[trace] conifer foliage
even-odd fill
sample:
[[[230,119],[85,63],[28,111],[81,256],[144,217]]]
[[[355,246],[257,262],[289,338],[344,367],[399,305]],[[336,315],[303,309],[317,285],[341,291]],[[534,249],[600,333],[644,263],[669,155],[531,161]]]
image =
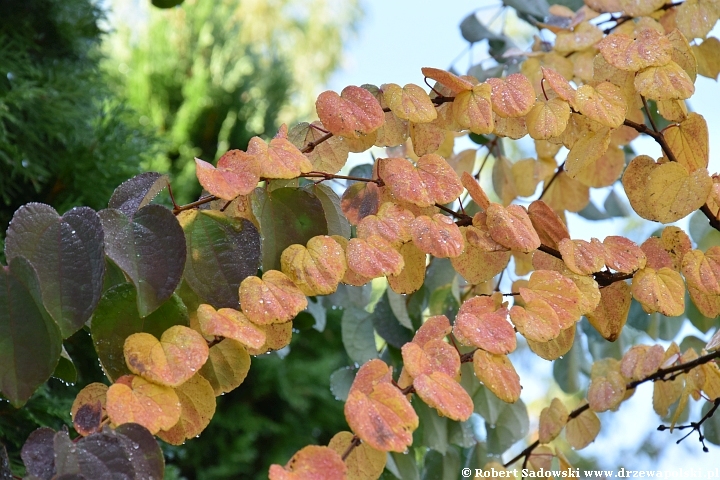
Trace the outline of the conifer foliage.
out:
[[[500,455],[528,433],[528,413],[520,397],[523,381],[511,361],[520,337],[539,358],[558,362],[583,348],[579,335],[618,341],[628,323],[655,318],[665,330],[676,316],[717,317],[720,313],[720,249],[706,244],[707,231],[719,228],[720,177],[708,174],[708,126],[701,114],[686,109],[698,75],[717,78],[718,40],[706,37],[720,15],[715,2],[689,0],[677,3],[589,0],[576,11],[556,5],[544,13],[516,5],[519,14],[556,33],[554,44],[537,42],[515,71],[482,80],[435,68],[421,69],[431,93],[416,85],[351,86],[317,97],[317,121],[281,128],[271,140],[253,137],[245,151],[231,150],[214,165],[197,158],[197,180],[208,193],[195,202],[170,209],[151,202],[169,183],[167,176],[146,172],[119,185],[105,210],[78,208],[61,215],[45,204],[21,206],[7,230],[6,260],[0,279],[0,393],[20,407],[53,373],[63,352],[62,341],[80,328],[89,328],[109,386],[95,382],[81,391],[72,407],[74,427],[82,439],[72,442],[65,431],[36,430],[22,449],[28,472],[39,478],[96,472],[143,478],[162,476],[162,459],[152,435],[176,445],[200,434],[213,418],[216,396],[241,387],[254,356],[286,347],[293,336],[293,319],[328,295],[343,310],[342,326],[347,355],[360,367],[333,387],[344,403],[349,432],[339,432],[327,446],[309,445],[269,471],[270,479],[375,479],[387,468],[394,472],[410,467],[401,452],[420,443],[427,448],[422,468],[458,472],[462,460],[449,443],[463,447],[463,466],[505,468],[520,462],[532,469],[571,464],[556,438],[564,431],[567,445],[582,450],[600,431],[599,411],[616,410],[643,383],[654,382],[653,409],[673,428],[690,428],[704,440],[718,443],[712,416],[720,402],[720,333],[705,344],[638,345],[593,361],[583,401],[571,403],[556,397],[540,414],[537,439],[503,466],[482,456],[466,422],[475,413],[486,419],[485,453]],[[565,223],[566,212],[588,212],[589,190],[617,184],[639,216],[659,224],[660,232],[639,245],[620,235],[586,240],[573,238]],[[469,132],[495,159],[490,194],[481,184],[483,167],[452,154],[453,138]],[[339,175],[350,152],[362,152],[373,146],[389,147],[389,156]],[[537,156],[513,162],[503,155],[503,139],[533,138]],[[625,167],[629,143],[640,134],[650,136],[663,149],[661,158],[633,154]],[[691,398],[708,403],[702,418],[686,426],[679,424]],[[693,214],[694,238],[672,223]],[[504,292],[500,280],[511,264],[518,279]],[[433,422],[444,425],[446,439],[433,438]],[[375,331],[387,344],[378,352]],[[366,299],[370,284],[379,295]]]

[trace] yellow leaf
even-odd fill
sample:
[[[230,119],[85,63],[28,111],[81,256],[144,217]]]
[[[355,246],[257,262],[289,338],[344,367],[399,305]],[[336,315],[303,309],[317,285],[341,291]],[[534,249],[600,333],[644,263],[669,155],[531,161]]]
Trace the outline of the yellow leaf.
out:
[[[257,137],[253,137],[249,143],[247,153],[256,157],[261,169],[261,176],[265,178],[271,178],[290,179],[298,177],[302,173],[306,173],[312,170],[313,166],[309,160],[302,154],[298,148],[287,139],[287,128],[284,123],[277,135],[268,143]]]
[[[667,38],[670,42],[672,46],[672,60],[684,69],[694,84],[698,71],[698,62],[693,54],[693,50],[688,41],[678,29],[675,29],[667,35]]]
[[[593,442],[600,430],[601,425],[596,413],[589,409],[587,409],[578,416],[569,420],[565,428],[566,434],[566,438],[571,447],[576,450],[580,450],[584,448],[588,445]]]
[[[622,33],[614,33],[606,37],[597,45],[604,58],[609,64],[618,69],[631,72],[636,72],[648,67],[658,67],[668,64],[671,60],[672,45],[666,37],[652,29],[643,29],[638,34],[636,39]]]
[[[626,390],[626,381],[620,372],[620,363],[617,359],[607,358],[596,362],[592,365],[591,376],[591,380],[588,389],[587,397],[590,408],[596,412],[603,412],[608,410],[617,408],[624,398]]]
[[[282,272],[275,270],[269,270],[263,273],[262,279],[255,276],[248,277],[241,282],[239,290],[239,298],[243,313],[254,323],[260,325],[275,323],[282,323],[292,319],[301,311],[307,307],[307,299],[300,289]]]
[[[207,426],[214,415],[216,407],[215,395],[213,388],[209,382],[198,373],[175,389],[181,408],[180,418],[172,428],[163,430],[157,433],[158,437],[168,443],[175,445],[181,445],[188,439],[198,436]]]
[[[681,375],[671,380],[654,382],[653,387],[653,408],[656,413],[662,417],[668,416],[669,407],[679,399],[684,387],[684,379],[685,375]],[[672,366],[675,360],[679,360],[680,357],[678,345],[673,342],[668,348],[664,355],[663,362],[663,366]]]
[[[216,396],[229,392],[240,386],[246,377],[250,367],[251,360],[247,350],[241,343],[231,339],[225,339],[210,348],[208,360],[200,370],[200,374],[209,381]]]
[[[120,425],[126,423],[138,423],[148,429],[152,434],[156,434],[159,430],[172,428],[180,418],[181,410],[179,399],[173,388],[152,383],[140,377],[131,375],[121,377],[107,390],[107,413],[110,420],[114,425]]]
[[[687,118],[677,125],[671,125],[667,127],[663,133],[670,148],[679,163],[685,166],[690,174],[699,169],[707,169],[709,160],[709,136],[707,123],[703,117],[693,112],[688,114]]]
[[[538,100],[526,116],[526,123],[528,132],[531,137],[535,139],[546,139],[558,136],[562,134],[566,127],[570,116],[570,107],[568,103],[559,97],[556,97],[546,101]]]
[[[581,183],[577,180],[570,177],[564,170],[555,179],[551,185],[547,186],[543,200],[548,206],[557,211],[566,210],[572,212],[578,212],[584,208],[589,202],[589,188]]]
[[[573,105],[579,112],[591,119],[611,128],[616,128],[623,124],[628,107],[624,97],[620,88],[609,82],[603,82],[594,87],[587,85],[583,85],[579,87],[576,93]]]
[[[657,100],[686,99],[691,97],[695,90],[693,82],[686,72],[676,63],[671,61],[665,65],[656,67],[649,67],[641,71],[636,75],[634,83],[637,92],[647,98]]]
[[[698,169],[689,174],[686,166],[676,162],[668,162],[654,168],[646,179],[645,202],[654,219],[662,223],[671,223],[683,218],[701,207],[705,202],[712,187],[713,183],[706,169]]]
[[[720,71],[720,41],[715,37],[708,37],[702,44],[692,46],[692,50],[697,60],[697,68],[699,74],[716,80]]]
[[[694,303],[702,314],[713,319],[720,314],[720,247],[711,247],[705,254],[699,250],[693,250],[685,254],[682,261],[682,272],[686,280],[688,291]]]
[[[323,92],[318,97],[316,103],[316,109],[321,122],[327,129],[335,135],[353,138],[357,138],[362,134],[370,134],[382,126],[385,118],[383,110],[379,103],[369,91],[356,86],[349,86],[344,88],[340,95],[332,91]]]
[[[387,455],[385,452],[375,449],[366,443],[362,443],[350,451],[350,453],[344,460],[347,467],[347,480],[369,480],[379,478],[386,465]],[[345,454],[353,440],[354,436],[351,432],[344,431],[336,433],[327,446],[336,452],[341,456]]]
[[[473,87],[472,90],[466,90],[457,94],[453,103],[453,116],[457,122],[462,128],[466,128],[477,134],[487,134],[492,132],[494,127],[491,98],[492,86],[486,83],[481,83]]]
[[[645,312],[650,313],[658,311],[667,316],[678,316],[684,313],[684,297],[685,287],[682,278],[679,273],[666,267],[657,270],[647,267],[635,273],[632,283],[632,293],[634,298],[640,302]]]
[[[265,331],[266,339],[265,344],[258,349],[250,348],[247,349],[249,354],[255,356],[263,354],[272,351],[281,349],[288,345],[292,338],[292,321],[288,321],[284,323],[278,324],[261,325],[261,328]]]
[[[577,174],[575,178],[583,184],[593,188],[599,188],[612,185],[621,175],[625,166],[625,153],[623,149],[612,145],[612,134],[618,130],[611,131],[610,146],[604,154],[592,163],[586,162],[582,162],[582,168]],[[582,142],[580,141],[573,146],[573,151]]]
[[[412,84],[408,84],[403,87],[393,83],[381,85],[383,97],[387,105],[398,118],[410,121],[416,123],[427,123],[437,119],[437,113],[435,107],[427,93],[419,86]]]
[[[717,6],[713,1],[703,0],[688,0],[677,6],[676,24],[679,29],[687,39],[705,38],[717,22],[719,13]]]
[[[401,244],[411,241],[411,224],[415,217],[409,210],[405,209],[399,205],[389,202],[385,202],[381,206],[377,214],[368,216],[362,219],[357,226],[357,238],[366,238],[372,235],[380,235],[398,249]]]
[[[639,155],[632,160],[627,167],[622,178],[622,183],[631,205],[634,211],[641,217],[650,220],[656,220],[655,215],[648,205],[645,192],[650,174],[654,171],[657,165],[653,159],[646,155]]]
[[[618,0],[622,10],[627,15],[633,17],[640,17],[649,15],[660,8],[665,4],[665,0]]]
[[[540,247],[540,240],[532,225],[531,221],[526,210],[522,206],[514,205],[510,205],[506,208],[501,205],[492,203],[487,209],[487,226],[493,239],[500,244],[510,249],[525,252],[531,252]]]
[[[400,247],[399,252],[403,258],[404,262],[404,266],[399,275],[388,275],[387,278],[390,288],[396,293],[405,295],[412,293],[420,289],[424,282],[426,267],[426,254],[419,249],[412,241],[404,244]]]
[[[467,238],[468,232],[468,227],[461,227],[460,230],[464,240],[464,251],[458,256],[450,259],[452,266],[465,280],[474,285],[482,283],[491,279],[505,269],[510,259],[511,255],[510,251],[493,251],[489,252],[468,242]]]
[[[335,240],[328,236],[315,236],[308,241],[307,247],[297,244],[286,247],[281,256],[281,269],[305,295],[311,296],[320,295],[325,295],[335,292],[340,281],[346,272],[347,266],[344,250]]]
[[[602,130],[593,132],[588,132],[573,145],[568,154],[565,165],[565,170],[569,176],[575,179],[582,173],[588,170],[596,170],[595,163],[601,159],[608,149],[610,142],[610,130],[606,128]]]
[[[519,399],[521,391],[520,379],[508,357],[505,355],[496,355],[479,349],[474,352],[473,360],[474,370],[477,377],[482,383],[500,399],[508,403],[514,403]]]
[[[538,430],[539,440],[542,445],[550,442],[558,436],[567,423],[569,412],[561,400],[557,398],[553,398],[550,405],[541,411],[539,419],[539,426]]]
[[[448,159],[447,161],[459,177],[466,173],[471,175],[474,170],[477,156],[478,156],[478,150],[473,148],[464,150]]]
[[[574,325],[561,331],[559,335],[556,338],[546,342],[538,342],[533,340],[527,339],[528,345],[535,354],[544,359],[551,361],[559,358],[567,353],[573,345],[576,331],[576,326]]]
[[[494,134],[500,137],[506,137],[517,140],[528,134],[525,117],[502,117],[494,113]]]
[[[179,386],[196,373],[207,360],[209,353],[209,348],[204,338],[197,332],[180,324],[169,328],[164,332],[159,340],[149,333],[135,333],[125,339],[124,348],[124,354],[128,368],[134,373],[158,384],[173,387]]]
[[[603,32],[596,26],[586,21],[579,24],[575,27],[573,31],[564,32],[558,32],[556,37],[554,49],[560,53],[569,53],[575,51],[583,50],[592,46],[603,38]]]
[[[336,174],[345,164],[349,154],[349,150],[346,143],[342,139],[342,137],[334,136],[313,147],[311,151],[305,154],[312,165],[312,170]],[[288,132],[288,138],[297,148],[301,149],[312,143],[313,144],[326,135],[326,131],[321,122],[316,121],[311,124],[304,122],[297,125]]]
[[[522,73],[515,73],[503,78],[488,78],[487,83],[492,86],[491,97],[492,107],[494,112],[501,117],[520,117],[526,115],[530,110],[535,102],[535,93],[531,83]]]

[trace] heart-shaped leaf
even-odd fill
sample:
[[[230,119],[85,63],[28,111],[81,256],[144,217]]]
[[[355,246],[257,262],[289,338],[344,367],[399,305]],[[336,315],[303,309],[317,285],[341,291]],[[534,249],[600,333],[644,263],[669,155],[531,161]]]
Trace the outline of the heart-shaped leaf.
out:
[[[347,264],[344,250],[335,240],[328,236],[316,236],[309,240],[306,247],[302,245],[291,245],[283,251],[281,258],[282,270],[304,294],[311,296],[331,294],[335,291],[347,268]]]
[[[51,206],[31,202],[17,210],[8,229],[5,247],[5,252],[8,259],[21,256],[27,259],[33,266],[37,274],[42,293],[42,301],[48,312],[58,324],[64,339],[73,334],[87,321],[98,303],[102,290],[105,267],[104,259],[103,228],[98,216],[92,209],[84,207],[74,208],[61,217]]]
[[[215,413],[216,407],[216,402],[213,388],[209,382],[198,373],[175,389],[180,405],[180,418],[172,428],[159,431],[157,436],[169,444],[180,445],[189,439],[196,437],[206,428]]]
[[[247,350],[240,342],[227,338],[210,347],[208,359],[199,372],[201,376],[209,381],[213,389],[216,396],[229,392],[241,385],[246,377],[250,367],[251,361]]]
[[[454,328],[455,335],[465,343],[469,345],[473,345],[493,354],[508,354],[516,349],[516,337],[512,325],[507,321],[508,312],[507,305],[502,303],[502,298],[499,294],[492,297],[476,296],[463,302],[457,316]]]
[[[336,135],[353,138],[357,138],[362,134],[368,134],[378,129],[384,123],[384,113],[379,103],[369,91],[356,86],[349,86],[344,88],[340,95],[332,91],[323,92],[317,97],[316,108],[320,120],[327,130]]]
[[[236,310],[227,308],[223,308],[216,311],[212,306],[204,304],[199,306],[197,313],[199,323],[202,334],[210,337],[215,336],[229,338],[233,339],[251,348],[259,348],[264,345],[266,338],[265,332],[260,328],[251,322],[240,312]]]
[[[124,355],[128,366],[132,372],[158,384],[173,387],[179,386],[195,374],[207,360],[209,353],[208,345],[201,335],[190,328],[179,325],[171,327],[163,333],[159,340],[151,334],[145,333],[136,333],[131,335],[125,340]]]
[[[408,120],[415,123],[426,123],[431,122],[437,118],[437,113],[435,107],[427,93],[420,87],[414,84],[408,84],[403,87],[393,83],[382,85],[383,98],[387,105],[396,116],[401,119]]]
[[[196,175],[200,184],[211,194],[226,200],[231,200],[240,195],[247,195],[253,191],[259,181],[261,173],[261,168],[258,158],[240,150],[230,150],[219,159],[216,168],[211,164],[200,159],[196,158]]]
[[[148,429],[153,435],[163,430],[172,428],[180,418],[181,408],[178,396],[172,388],[147,381],[139,376],[123,376],[107,390],[107,412],[111,422],[116,425],[121,425],[127,423],[137,423]]]
[[[158,193],[168,186],[169,182],[168,175],[155,172],[145,172],[134,177],[124,182],[116,188],[108,204],[109,208],[117,209],[124,213],[126,216],[130,217],[139,209],[149,204]]]
[[[284,273],[274,270],[264,272],[262,279],[258,277],[248,277],[241,283],[239,295],[243,312],[253,322],[259,325],[264,325],[274,323],[283,323],[294,318],[298,313],[307,307],[307,300],[305,296],[292,281]]]
[[[328,447],[322,446],[311,445],[305,447],[296,453],[284,467],[276,464],[271,465],[269,472],[269,480],[307,480],[312,479],[323,480],[346,479],[347,468],[340,453]]]

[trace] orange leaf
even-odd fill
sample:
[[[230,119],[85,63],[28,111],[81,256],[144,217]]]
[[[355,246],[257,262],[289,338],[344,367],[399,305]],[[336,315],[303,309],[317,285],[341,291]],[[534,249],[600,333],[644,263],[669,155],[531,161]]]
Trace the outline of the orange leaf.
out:
[[[620,372],[620,363],[617,359],[607,358],[596,362],[592,365],[590,386],[589,384],[587,398],[591,409],[596,412],[603,412],[611,409],[615,409],[621,403],[624,398],[626,390],[626,381]]]
[[[448,319],[445,315],[437,315],[428,318],[420,327],[414,335],[412,342],[423,348],[429,341],[436,340],[442,340],[453,330]]]
[[[366,238],[372,235],[378,235],[384,238],[396,247],[411,240],[411,224],[415,217],[409,210],[405,209],[399,205],[389,202],[384,202],[376,215],[369,215],[361,220],[357,227],[357,238]]]
[[[626,378],[634,380],[640,380],[656,372],[661,366],[664,361],[664,356],[665,352],[662,346],[658,345],[651,346],[645,345],[636,345],[632,347],[623,355],[620,366],[620,373]]]
[[[194,438],[205,429],[214,415],[216,407],[215,397],[213,388],[209,382],[199,374],[197,374],[175,389],[181,408],[180,418],[172,428],[158,432],[158,437],[168,443],[175,445],[181,445],[188,439]]]
[[[590,119],[608,127],[613,128],[621,126],[624,122],[627,110],[627,104],[620,88],[609,82],[603,82],[594,87],[587,85],[583,85],[577,89],[574,104],[575,108]]]
[[[404,244],[400,247],[399,252],[403,258],[404,266],[399,275],[387,275],[388,284],[395,293],[404,294],[412,293],[420,289],[424,283],[426,268],[426,254],[419,249],[412,241]]]
[[[558,248],[562,256],[565,263],[570,270],[580,275],[588,275],[600,271],[604,265],[605,250],[602,243],[593,237],[592,241],[564,239],[560,242]]]
[[[271,465],[269,472],[269,480],[343,480],[347,479],[347,468],[340,454],[328,447],[322,446],[311,445],[303,448],[294,455],[284,467],[276,464]]]
[[[717,6],[714,2],[701,0],[687,0],[677,7],[677,14],[675,19],[677,26],[684,36],[689,39],[700,38],[705,38],[717,22],[719,13]]]
[[[626,322],[631,304],[631,286],[625,282],[619,281],[601,289],[601,299],[600,303],[593,312],[588,312],[586,315],[591,325],[608,341],[615,341],[619,336]]]
[[[463,172],[461,178],[461,182],[468,192],[473,201],[484,210],[490,205],[490,201],[487,195],[474,177],[467,172]]]
[[[240,195],[250,194],[256,187],[261,175],[261,167],[258,161],[253,155],[237,150],[230,150],[219,159],[216,168],[211,164],[200,159],[196,158],[196,173],[199,183],[211,194],[226,200],[231,200]]]
[[[263,331],[250,321],[240,312],[236,310],[228,308],[222,308],[216,311],[211,305],[203,304],[198,307],[197,314],[202,334],[210,337],[215,336],[230,338],[250,347],[255,348],[259,348],[264,344],[266,339],[264,330]]]
[[[71,414],[74,427],[79,434],[83,436],[87,436],[98,431],[103,417],[107,416],[106,407],[106,402],[108,387],[104,384],[97,382],[87,385],[80,391],[73,402],[71,409]]]
[[[690,173],[700,169],[707,169],[709,160],[709,136],[707,123],[703,117],[693,112],[688,114],[687,118],[678,124],[669,126],[665,129],[664,134],[666,140],[671,150],[674,154],[678,162],[684,165]]]
[[[241,385],[246,377],[249,370],[251,361],[248,353],[246,349],[241,343],[231,339],[225,339],[220,342],[210,347],[208,361],[204,364],[199,373],[210,382],[216,396],[229,392]]]
[[[346,217],[351,224],[356,225],[366,216],[376,214],[380,205],[380,192],[377,184],[370,182],[358,182],[346,189],[341,198],[341,208]]]
[[[387,457],[386,453],[375,449],[365,443],[361,443],[360,445],[353,448],[350,453],[344,461],[347,467],[347,480],[369,480],[379,478],[386,465]],[[342,456],[348,449],[355,436],[350,432],[337,432],[327,446]]]
[[[387,105],[396,116],[401,119],[408,120],[415,123],[427,123],[437,119],[437,113],[435,107],[427,93],[420,87],[414,84],[408,84],[403,87],[393,83],[381,85],[383,97]]]
[[[570,238],[568,230],[563,222],[554,210],[541,200],[536,200],[530,204],[528,211],[528,215],[532,223],[533,227],[542,243],[553,248],[557,249],[558,245],[561,240]]]
[[[470,227],[461,227],[460,231],[465,241],[464,251],[460,255],[450,259],[453,267],[465,280],[474,285],[482,283],[491,279],[505,269],[510,259],[511,255],[510,251],[486,251],[482,248],[474,245],[468,241],[468,235],[471,231]]]
[[[637,92],[649,99],[658,100],[686,99],[691,97],[695,90],[693,82],[686,72],[676,63],[671,60],[668,64],[657,67],[650,67],[641,71],[636,75],[634,83]]]
[[[240,284],[239,293],[240,302],[243,313],[254,323],[260,325],[285,322],[292,319],[301,311],[307,307],[307,300],[305,296],[292,281],[282,272],[275,270],[267,270],[261,279],[255,276],[245,278]]]
[[[568,103],[560,98],[556,97],[548,100],[538,100],[531,109],[527,115],[526,120],[527,129],[530,136],[535,139],[547,139],[561,135],[567,126],[571,111]]]
[[[365,239],[354,238],[349,241],[346,250],[347,265],[353,271],[367,278],[375,278],[391,274],[396,276],[400,274],[404,267],[404,260],[401,254],[391,246],[392,245],[383,238],[377,235],[373,235]]]
[[[643,218],[650,220],[655,220],[654,215],[647,204],[645,192],[648,182],[648,178],[657,166],[654,160],[650,157],[646,155],[639,155],[632,160],[627,167],[622,178],[622,184],[630,202],[631,206],[636,213]]]
[[[573,31],[564,31],[558,32],[555,42],[554,50],[560,53],[571,53],[569,52],[584,50],[592,46],[597,42],[603,38],[603,32],[598,27],[586,21],[577,25]]]
[[[620,236],[609,236],[603,239],[605,264],[610,268],[617,271],[625,273],[631,273],[645,267],[646,263],[646,255],[639,246],[627,238]]]
[[[634,298],[639,301],[646,312],[651,313],[658,311],[667,316],[678,316],[683,314],[685,308],[684,301],[685,286],[679,273],[666,267],[657,270],[647,267],[635,273],[632,283],[632,293]]]
[[[487,224],[490,234],[494,240],[510,249],[525,252],[530,252],[536,250],[540,245],[540,240],[532,225],[531,221],[526,210],[522,206],[516,205],[510,205],[506,208],[501,205],[492,203],[487,209]]]
[[[503,78],[488,78],[487,83],[492,87],[491,96],[492,107],[494,112],[501,117],[518,117],[526,115],[530,110],[535,102],[535,93],[532,85],[525,75],[519,73],[515,73]]]
[[[340,95],[332,91],[327,91],[320,94],[316,102],[316,109],[321,122],[332,134],[352,138],[357,138],[362,134],[368,134],[378,129],[384,122],[384,113],[380,105],[373,95],[365,89],[354,86],[349,86],[344,88]]]
[[[283,124],[278,133],[268,144],[258,137],[254,137],[250,140],[247,153],[256,157],[261,169],[261,176],[265,178],[270,178],[289,179],[296,178],[302,173],[306,173],[312,170],[313,166],[308,159],[302,154],[298,148],[287,139],[287,126]]]
[[[636,72],[648,67],[658,67],[668,64],[671,60],[672,45],[665,36],[652,29],[642,29],[635,40],[627,35],[620,33],[609,35],[600,41],[597,46],[605,59],[609,64],[621,70],[632,72]]]
[[[478,379],[491,391],[499,398],[505,402],[510,403],[514,403],[519,399],[521,391],[520,379],[508,357],[505,355],[495,355],[478,348],[473,355],[473,364],[475,373]]]
[[[571,447],[576,450],[580,450],[584,448],[588,445],[593,442],[600,430],[601,425],[599,419],[594,411],[587,409],[576,417],[569,420],[565,428],[565,432],[566,438]]]
[[[391,383],[392,377],[390,369],[378,358],[363,365],[358,372],[349,393],[345,408],[345,416],[352,431],[365,442],[377,450],[403,452],[412,442],[412,432],[418,427],[418,418],[410,404],[403,394]]]
[[[473,412],[473,403],[471,398],[462,386],[456,381],[443,372],[436,371],[429,374],[423,374],[413,380],[413,385],[418,396],[429,406],[438,410],[441,415],[457,421],[464,421],[468,419]]]
[[[181,408],[178,396],[172,388],[152,383],[140,377],[130,375],[119,378],[117,382],[109,387],[107,394],[107,410],[108,416],[114,425],[120,425],[126,423],[137,423],[142,425],[154,434],[163,429],[172,428],[180,418]]]
[[[415,218],[412,223],[411,230],[413,242],[420,251],[427,253],[439,258],[451,258],[459,256],[463,252],[464,244],[462,234],[457,226],[450,217],[442,214],[436,214],[431,217],[422,215]]]
[[[457,94],[453,103],[453,117],[462,128],[466,128],[477,134],[485,134],[492,133],[494,126],[492,111],[491,95],[492,87],[486,83],[482,83],[473,87],[472,90],[465,90]]]
[[[508,251],[509,248],[499,243],[492,238],[487,223],[487,215],[482,212],[477,212],[473,218],[473,225],[465,228],[465,237],[468,244],[479,248],[486,252],[504,251]]]
[[[454,328],[455,335],[468,345],[476,346],[488,352],[499,355],[510,353],[516,349],[516,336],[512,326],[507,320],[508,312],[507,305],[502,303],[502,297],[499,293],[491,297],[483,296],[475,296],[463,302],[458,312]]]
[[[421,207],[431,206],[437,203],[448,203],[456,199],[462,192],[463,188],[456,173],[441,156],[434,154],[428,154],[421,157],[415,166],[406,160],[398,158],[392,158],[382,161],[381,176],[384,182],[391,188],[393,195],[402,200],[410,202]]]
[[[408,149],[409,149],[408,157],[413,158],[433,153],[442,154],[441,148],[447,139],[448,132],[441,127],[437,122],[425,123],[415,123],[409,122],[409,132],[410,140]]]
[[[543,444],[548,443],[557,437],[568,422],[569,413],[562,401],[557,398],[552,399],[550,406],[546,407],[541,411],[539,419],[539,441]]]
[[[124,346],[124,354],[128,368],[134,373],[158,384],[173,387],[179,386],[192,376],[201,368],[208,358],[209,352],[208,346],[204,338],[197,332],[180,324],[169,328],[163,333],[160,340],[147,333],[135,333],[126,338]]]
[[[305,295],[311,296],[320,295],[326,295],[335,292],[340,281],[343,277],[347,268],[347,264],[344,250],[335,240],[328,236],[314,236],[307,243],[307,247],[297,244],[291,245],[284,250],[281,256],[281,269]]]
[[[541,67],[541,70],[543,75],[543,79],[557,94],[561,99],[572,104],[575,100],[576,92],[565,78],[559,73],[551,68]]]
[[[473,86],[469,81],[447,71],[430,67],[425,67],[420,69],[425,77],[435,80],[449,89],[452,94],[458,94],[464,91],[472,90]]]
[[[265,344],[258,349],[248,348],[248,354],[255,356],[260,355],[268,352],[282,349],[289,344],[292,338],[292,321],[278,324],[261,325],[260,327],[265,331],[266,339]]]

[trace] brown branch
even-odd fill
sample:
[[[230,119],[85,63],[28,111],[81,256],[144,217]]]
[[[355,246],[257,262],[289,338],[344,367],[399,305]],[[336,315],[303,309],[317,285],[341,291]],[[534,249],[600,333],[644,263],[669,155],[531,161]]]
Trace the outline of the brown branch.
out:
[[[360,446],[361,442],[360,438],[356,435],[354,435],[351,440],[350,444],[342,455],[341,457],[344,462],[348,457],[354,448]]]
[[[665,381],[670,379],[665,376],[680,372],[687,373],[694,368],[707,363],[719,357],[720,357],[720,350],[718,350],[686,363],[662,369],[642,379],[633,381],[629,383],[625,386],[626,390],[631,390],[644,383],[652,381]],[[517,455],[503,465],[507,467],[523,458],[527,459],[533,453],[531,452],[541,444],[538,439]],[[585,403],[571,412],[568,416],[569,420],[577,417],[585,411],[589,409],[589,404]]]
[[[183,211],[195,208],[199,206],[219,199],[220,198],[213,195],[208,195],[201,198],[194,202],[182,206],[178,206],[173,209],[173,214],[176,215]]]
[[[554,175],[553,176],[546,185],[545,184],[541,194],[538,198],[538,200],[541,200],[552,184],[556,179],[564,170],[565,162],[563,162],[558,168]]]
[[[338,179],[346,180],[350,180],[360,182],[372,183],[376,183],[379,187],[384,185],[384,182],[380,179],[373,179],[362,177],[340,175],[327,173],[325,172],[312,171],[307,173],[301,173],[298,178],[322,178],[324,182],[324,180]]]

